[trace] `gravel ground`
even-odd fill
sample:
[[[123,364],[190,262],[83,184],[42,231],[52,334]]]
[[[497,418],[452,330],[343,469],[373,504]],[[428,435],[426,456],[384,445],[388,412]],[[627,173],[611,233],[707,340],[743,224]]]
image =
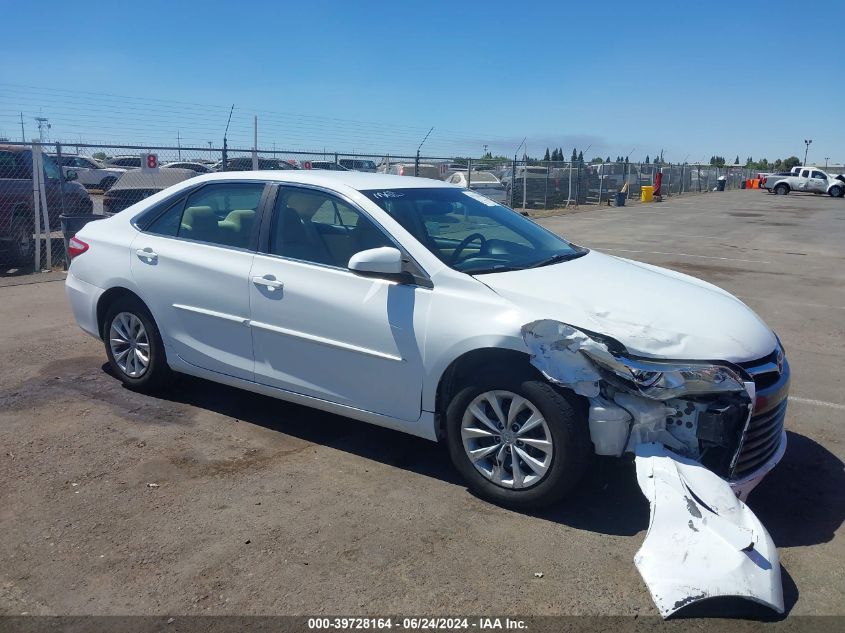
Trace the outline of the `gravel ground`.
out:
[[[388,614],[653,615],[657,613],[632,561],[647,528],[648,507],[635,482],[630,462],[596,458],[582,488],[564,504],[537,516],[511,512],[476,499],[463,487],[438,444],[195,379],[183,378],[158,398],[126,391],[106,370],[103,346],[77,329],[66,303],[61,273],[0,279],[0,483],[0,614]],[[786,459],[751,496],[750,503],[780,548],[788,614],[845,615],[843,521],[843,339],[845,327],[845,202],[827,198],[743,191],[689,197],[623,209],[596,208],[540,221],[579,243],[625,257],[662,265],[705,278],[740,296],[781,334],[794,372]]]

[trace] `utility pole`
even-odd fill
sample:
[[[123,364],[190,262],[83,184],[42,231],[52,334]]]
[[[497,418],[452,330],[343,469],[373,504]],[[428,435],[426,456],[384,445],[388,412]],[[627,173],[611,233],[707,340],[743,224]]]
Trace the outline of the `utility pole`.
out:
[[[828,162],[830,157],[825,157],[825,170],[827,170],[828,166]]]
[[[209,159],[212,160],[213,160],[212,146],[212,141],[208,141],[209,151]]]
[[[181,145],[180,132],[181,131],[177,130],[177,152],[178,160],[181,161]]]
[[[21,111],[20,115],[20,119],[22,138],[22,142],[26,142],[25,132],[24,123],[23,113]]]
[[[805,146],[805,155],[804,159],[803,166],[807,166],[807,160],[808,150],[811,143],[813,142],[812,139],[806,139],[804,140]]]
[[[46,117],[35,117],[35,121],[37,122],[39,133],[39,140],[42,144],[47,140],[45,137],[45,130],[49,130],[51,127]]]

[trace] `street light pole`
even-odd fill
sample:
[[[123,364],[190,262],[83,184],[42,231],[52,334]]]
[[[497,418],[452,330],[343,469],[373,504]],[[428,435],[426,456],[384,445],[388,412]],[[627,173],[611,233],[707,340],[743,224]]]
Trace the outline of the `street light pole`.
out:
[[[804,140],[805,146],[805,156],[803,165],[806,166],[807,164],[807,160],[808,150],[811,143],[812,143],[812,139],[806,139]]]

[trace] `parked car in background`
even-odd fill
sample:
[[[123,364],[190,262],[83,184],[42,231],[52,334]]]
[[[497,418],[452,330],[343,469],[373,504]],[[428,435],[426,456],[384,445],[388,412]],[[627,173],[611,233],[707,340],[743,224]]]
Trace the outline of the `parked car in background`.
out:
[[[58,155],[50,154],[53,159],[61,163],[62,170],[65,175],[71,170],[77,173],[77,181],[85,187],[107,191],[127,169],[108,166],[94,158],[78,155],[69,155],[63,154],[60,161]]]
[[[169,168],[151,172],[146,172],[139,169],[127,171],[105,194],[103,200],[103,209],[106,214],[112,214],[117,213],[130,206],[169,187],[196,176],[195,172],[187,169]]]
[[[543,166],[518,166],[515,170],[507,171],[502,175],[502,183],[505,187],[508,200],[513,200],[513,207],[521,206],[524,198],[526,206],[536,206],[542,204],[546,201],[549,176],[548,168]],[[523,183],[525,183],[526,196],[523,196]]]
[[[310,169],[315,170],[345,171],[349,171],[350,170],[337,163],[330,161],[309,161],[310,165]]]
[[[845,182],[841,179],[831,176],[819,169],[807,167],[796,167],[787,175],[776,174],[766,177],[760,184],[771,193],[785,196],[791,192],[802,192],[818,194],[828,194],[833,197],[843,197],[845,193]]]
[[[172,162],[161,165],[161,168],[167,169],[171,169],[175,168],[180,169],[188,169],[198,174],[211,173],[215,172],[209,165],[198,162],[186,162]]]
[[[466,163],[452,162],[454,163],[438,163],[437,166],[440,174],[440,178],[445,181],[454,173],[460,171],[466,171],[468,168]]]
[[[456,171],[444,181],[445,182],[458,185],[464,188],[469,189],[494,201],[505,206],[509,205],[509,201],[505,187],[496,176],[489,172],[479,171],[472,171],[468,176],[467,171]]]
[[[225,168],[222,160],[214,164],[213,171],[252,171],[253,165],[252,157],[238,157],[228,158]],[[258,170],[293,170],[300,169],[295,164],[279,159],[258,157]]]
[[[377,171],[377,167],[374,161],[366,159],[356,159],[342,158],[338,160],[339,164],[349,170],[374,173]]]
[[[408,163],[383,163],[380,167],[380,173],[404,176],[415,176],[425,178],[440,180],[441,174],[438,166],[430,163],[420,163],[416,168],[414,162]]]
[[[123,156],[115,156],[105,161],[105,165],[112,167],[121,167],[127,169],[140,169],[142,165],[140,155],[127,155]]]
[[[0,260],[9,263],[23,265],[34,261],[34,217],[32,151],[28,146],[0,145]],[[60,230],[59,217],[63,211],[70,214],[91,214],[94,207],[86,189],[75,180],[76,174],[70,169],[65,175],[52,157],[43,154],[44,176],[50,231]]]

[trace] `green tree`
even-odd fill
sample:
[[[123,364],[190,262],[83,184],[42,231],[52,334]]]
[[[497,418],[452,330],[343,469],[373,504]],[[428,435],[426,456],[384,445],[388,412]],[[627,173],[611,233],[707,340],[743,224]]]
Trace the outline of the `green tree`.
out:
[[[609,155],[608,155],[605,160],[606,163],[610,163],[611,161],[611,159]]]
[[[577,152],[575,148],[573,148],[570,160],[573,162],[577,161]]]
[[[109,156],[103,151],[99,151],[92,154],[92,157],[98,160],[102,161],[109,160]]]
[[[549,161],[553,159],[551,158],[549,148],[547,147],[545,151],[544,157],[543,160],[545,161]]]
[[[735,165],[739,165],[739,156],[737,155],[734,163]]]
[[[583,165],[584,162],[583,151],[582,151],[578,153],[577,159],[579,163]]]
[[[646,163],[644,164],[650,164],[650,157],[651,156],[647,155],[644,162]]]
[[[600,157],[594,157],[594,158],[590,160],[590,164],[601,164],[604,162],[602,158]]]
[[[791,156],[783,160],[783,166],[785,170],[790,170],[794,167],[801,165],[801,162],[799,158],[795,156]]]

